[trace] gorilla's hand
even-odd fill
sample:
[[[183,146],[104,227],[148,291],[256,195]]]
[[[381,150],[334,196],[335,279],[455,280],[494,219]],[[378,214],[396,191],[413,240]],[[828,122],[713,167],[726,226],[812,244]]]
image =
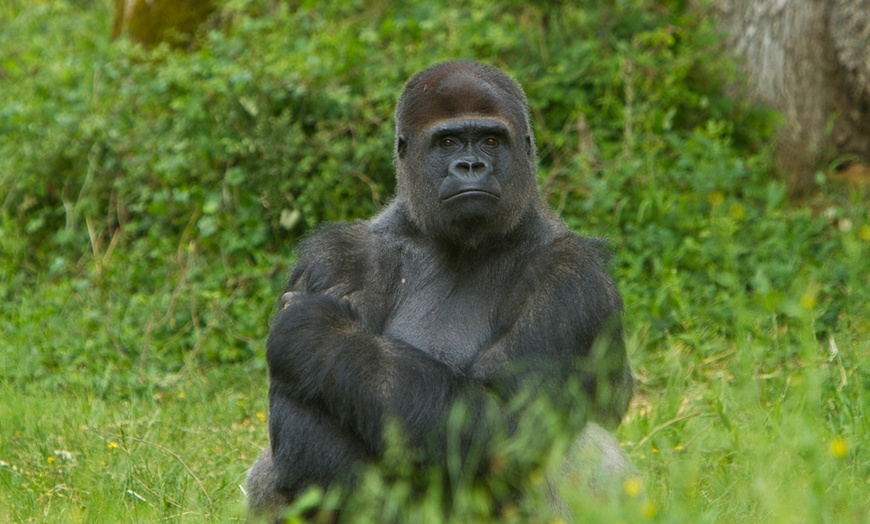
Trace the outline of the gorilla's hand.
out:
[[[301,293],[295,292],[286,292],[281,296],[280,303],[280,308],[281,310],[285,309],[297,301],[301,297]]]

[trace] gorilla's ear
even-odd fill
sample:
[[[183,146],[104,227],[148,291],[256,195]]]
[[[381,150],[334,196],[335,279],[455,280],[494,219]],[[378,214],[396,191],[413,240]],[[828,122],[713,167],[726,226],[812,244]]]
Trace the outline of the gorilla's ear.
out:
[[[525,138],[527,154],[530,156],[532,156],[534,148],[533,147],[532,139],[530,135],[527,135]]]
[[[399,158],[403,158],[407,147],[407,140],[403,135],[399,135],[397,139],[397,154]]]

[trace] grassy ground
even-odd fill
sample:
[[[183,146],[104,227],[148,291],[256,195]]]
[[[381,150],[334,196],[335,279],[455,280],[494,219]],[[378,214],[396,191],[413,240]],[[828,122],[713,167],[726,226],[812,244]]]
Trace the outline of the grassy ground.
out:
[[[0,421],[0,522],[157,522],[165,519],[181,522],[227,522],[243,514],[243,496],[239,486],[248,467],[267,440],[265,371],[262,363],[207,367],[184,365],[173,371],[157,370],[142,358],[130,359],[124,355],[124,344],[148,345],[147,320],[150,314],[164,317],[168,311],[144,308],[128,313],[126,322],[117,318],[130,307],[122,289],[94,292],[45,281],[28,296],[19,297],[3,311],[2,373]],[[102,344],[114,337],[116,357],[98,356],[93,344]],[[74,356],[75,363],[45,362],[49,355]],[[118,334],[125,329],[140,332],[130,337]]]
[[[179,522],[228,521],[242,514],[242,496],[239,486],[247,462],[252,462],[265,435],[264,410],[262,376],[254,380],[237,368],[216,374],[184,373],[166,388],[152,387],[149,394],[140,390],[127,398],[108,401],[90,388],[72,387],[60,392],[37,384],[27,388],[3,386],[2,506],[0,522],[156,522],[166,519]]]
[[[150,362],[160,358],[161,348],[148,349],[159,324],[164,344],[182,341],[193,325],[195,352],[232,330],[235,319],[225,314],[234,294],[209,287],[228,280],[197,282],[186,277],[196,269],[220,272],[220,266],[204,260],[184,265],[170,259],[163,268],[166,277],[156,289],[145,290],[126,277],[137,272],[121,251],[98,272],[86,265],[77,273],[46,277],[9,295],[11,279],[7,273],[2,311],[0,435],[0,522],[222,522],[241,518],[243,496],[240,486],[247,468],[267,439],[263,358],[222,365],[201,365],[193,354],[170,372]],[[838,282],[814,282],[789,298],[791,316],[764,314],[751,293],[735,293],[727,303],[702,305],[691,294],[697,275],[678,272],[662,283],[625,284],[630,350],[642,385],[633,410],[617,434],[641,471],[641,486],[627,485],[629,502],[611,506],[580,497],[572,503],[579,514],[591,519],[666,522],[865,522],[870,516],[866,502],[870,496],[867,416],[870,342],[866,304],[850,302],[867,283],[868,225],[845,231],[832,226],[825,234],[854,240],[854,252]],[[273,277],[275,260],[234,269],[250,277],[238,287],[275,290],[246,300],[248,313],[262,322],[255,332],[265,336],[272,298],[280,287],[280,273]],[[682,328],[657,332],[650,322],[638,322],[637,304],[648,300],[631,293],[663,287],[686,315]],[[853,289],[844,306],[861,314],[845,315],[826,333],[818,330],[820,288]],[[722,306],[734,311],[729,324],[713,323],[709,312]],[[786,208],[779,220],[805,215],[802,210]],[[263,338],[245,341],[259,348]],[[176,317],[189,319],[173,328]]]

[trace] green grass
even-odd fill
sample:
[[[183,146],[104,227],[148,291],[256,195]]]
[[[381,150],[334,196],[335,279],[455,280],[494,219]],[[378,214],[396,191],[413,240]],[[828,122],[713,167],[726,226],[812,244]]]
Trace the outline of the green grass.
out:
[[[243,497],[239,487],[246,462],[253,462],[266,432],[262,377],[244,374],[240,368],[214,373],[184,373],[162,388],[156,384],[143,391],[131,392],[128,398],[106,399],[93,389],[82,387],[54,389],[35,384],[28,387],[2,386],[3,455],[2,488],[0,518],[3,522],[155,522],[167,519],[174,522],[228,521],[243,515]]]
[[[244,517],[243,481],[245,472],[267,442],[267,381],[262,347],[275,292],[283,279],[282,264],[271,260],[262,271],[248,265],[228,276],[220,264],[195,255],[194,246],[168,252],[164,261],[135,262],[142,253],[128,247],[82,261],[80,266],[41,272],[32,284],[20,285],[12,273],[0,271],[0,296],[8,297],[0,310],[0,399],[0,522],[225,522]],[[224,365],[218,363],[249,346],[259,348],[260,358]],[[5,243],[21,239],[7,220]]]
[[[234,363],[201,365],[193,357],[170,372],[141,359],[148,337],[141,328],[148,318],[167,315],[159,300],[141,300],[133,312],[124,301],[142,291],[136,283],[112,278],[130,272],[121,262],[104,268],[99,278],[85,268],[81,274],[45,279],[6,298],[0,318],[3,381],[0,390],[0,522],[223,522],[243,518],[243,497],[240,487],[246,470],[266,441],[266,381],[262,358]],[[693,274],[676,275],[666,285],[694,315],[694,324],[675,335],[653,333],[651,326],[636,321],[635,296],[627,294],[630,351],[642,384],[635,404],[618,434],[640,471],[645,494],[614,505],[578,496],[573,508],[590,519],[662,522],[865,522],[868,518],[870,461],[866,453],[870,440],[867,420],[869,347],[868,318],[844,316],[834,330],[820,337],[814,326],[817,303],[807,295],[795,296],[794,320],[760,315],[747,294],[733,296],[734,326],[707,323],[708,307],[691,300]],[[218,292],[213,300],[174,306],[192,316],[221,306]],[[270,311],[273,296],[264,293],[256,302],[248,298],[250,314],[262,317]],[[277,291],[280,286],[267,268],[248,267],[250,273]],[[178,268],[155,294],[170,294],[183,270]],[[857,273],[837,286],[866,285],[866,274]],[[861,256],[850,262],[866,265],[867,239],[862,237]],[[112,359],[93,344],[116,344]],[[197,333],[202,346],[211,335],[205,327]],[[264,336],[268,327],[265,321],[253,330]],[[165,326],[168,339],[185,339]]]
[[[465,9],[429,2],[323,3],[323,13],[275,9],[270,1],[233,2],[225,13],[230,29],[205,35],[202,47],[186,53],[140,51],[123,42],[108,44],[109,2],[83,0],[34,3],[14,0],[0,10],[0,263],[0,522],[224,522],[244,520],[243,482],[246,470],[267,442],[264,342],[271,313],[293,259],[293,243],[306,227],[322,221],[368,216],[390,193],[391,106],[407,74],[439,57],[474,56],[511,69],[528,90],[541,152],[541,182],[553,207],[578,231],[608,237],[614,251],[613,272],[625,297],[627,346],[639,380],[638,396],[617,435],[641,472],[618,499],[600,500],[579,489],[569,502],[578,522],[870,522],[870,220],[867,195],[820,181],[813,196],[795,202],[772,176],[767,151],[774,118],[723,95],[728,63],[715,54],[716,35],[703,13],[651,1],[564,3],[552,17],[534,3],[471,2]],[[388,507],[402,514],[404,484],[382,485],[383,476],[368,475],[357,517],[371,522]],[[523,512],[481,517],[486,495],[470,494],[456,522],[536,520]],[[433,495],[414,502],[421,511],[439,513]],[[582,116],[592,130],[588,138],[578,132]]]

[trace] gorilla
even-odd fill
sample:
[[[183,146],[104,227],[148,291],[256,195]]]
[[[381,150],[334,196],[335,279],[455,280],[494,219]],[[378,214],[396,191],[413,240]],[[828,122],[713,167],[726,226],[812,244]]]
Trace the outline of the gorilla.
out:
[[[606,269],[608,256],[602,241],[576,235],[546,206],[536,187],[536,151],[525,93],[511,77],[495,67],[465,60],[440,63],[418,73],[408,81],[397,104],[394,158],[398,188],[394,200],[372,220],[323,226],[301,244],[297,262],[273,320],[267,343],[270,445],[248,473],[248,504],[253,514],[276,514],[310,486],[351,486],[359,466],[380,460],[387,445],[385,423],[395,422],[407,442],[434,465],[446,462],[448,411],[460,401],[471,416],[461,440],[464,448],[491,442],[486,413],[493,413],[512,429],[523,412],[507,407],[523,390],[546,400],[567,418],[588,410],[590,423],[575,428],[583,457],[592,449],[598,468],[630,470],[630,461],[604,427],[616,427],[626,410],[634,386],[621,331],[622,300]],[[579,384],[585,402],[570,394],[572,381]]]

